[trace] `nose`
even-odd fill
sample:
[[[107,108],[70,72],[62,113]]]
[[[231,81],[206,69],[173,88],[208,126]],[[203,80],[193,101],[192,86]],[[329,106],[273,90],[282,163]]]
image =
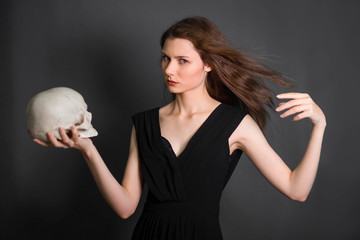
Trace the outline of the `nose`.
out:
[[[175,67],[175,61],[168,60],[170,61],[165,62],[163,66],[163,70],[166,76],[170,76],[174,75],[176,65]]]

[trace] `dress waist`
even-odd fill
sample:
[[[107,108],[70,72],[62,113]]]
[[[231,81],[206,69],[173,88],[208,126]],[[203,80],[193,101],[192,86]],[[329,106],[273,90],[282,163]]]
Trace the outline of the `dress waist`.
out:
[[[206,205],[197,203],[177,202],[146,202],[144,206],[144,212],[168,212],[189,213],[202,214],[215,215],[219,216],[219,206],[217,205]]]

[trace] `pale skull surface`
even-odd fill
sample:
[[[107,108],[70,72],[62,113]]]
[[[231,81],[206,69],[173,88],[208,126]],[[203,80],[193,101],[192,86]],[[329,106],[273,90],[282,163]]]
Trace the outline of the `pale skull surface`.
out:
[[[87,105],[82,97],[79,93],[72,89],[64,87],[57,87],[39,93],[30,99],[26,109],[26,124],[29,134],[34,138],[47,142],[49,141],[46,134],[48,132],[52,132],[56,138],[62,140],[58,130],[60,126],[66,130],[70,130],[72,126],[76,125],[80,137],[90,137],[97,136],[98,134],[91,124],[92,115],[87,110]]]

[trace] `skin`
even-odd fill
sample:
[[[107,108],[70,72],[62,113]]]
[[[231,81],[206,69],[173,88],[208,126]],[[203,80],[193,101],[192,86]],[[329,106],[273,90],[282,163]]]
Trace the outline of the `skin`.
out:
[[[315,103],[307,93],[283,93],[276,97],[284,100],[275,110],[282,113],[279,117],[284,118],[292,116],[292,121],[298,121],[307,118],[314,124],[305,153],[295,170],[290,170],[284,162],[271,147],[268,143],[259,127],[250,115],[246,115],[229,139],[230,154],[236,149],[241,149],[251,160],[265,178],[276,188],[285,195],[294,200],[305,201],[312,187],[316,174],[320,157],[321,147],[324,132],[326,125],[326,118],[322,111]],[[191,42],[185,39],[166,39],[162,54],[162,69],[169,91],[176,94],[175,100],[159,110],[159,114],[161,133],[171,144],[174,151],[177,156],[182,152],[193,135],[210,114],[220,103],[209,96],[205,86],[206,77],[211,68],[204,63]],[[52,133],[48,133],[49,144],[34,138],[35,143],[49,147],[74,148],[79,150],[83,155],[100,191],[108,203],[120,217],[127,218],[132,215],[138,205],[144,183],[141,173],[135,131],[133,126],[130,142],[129,156],[123,179],[121,184],[113,177],[90,139],[78,137],[76,126],[72,128],[72,138],[68,137],[64,129],[59,129],[62,140],[57,140]]]

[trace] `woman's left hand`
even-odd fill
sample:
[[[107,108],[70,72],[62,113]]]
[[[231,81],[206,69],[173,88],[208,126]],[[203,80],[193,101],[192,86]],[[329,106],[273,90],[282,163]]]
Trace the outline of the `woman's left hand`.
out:
[[[305,118],[309,118],[315,126],[326,126],[326,118],[323,112],[319,106],[315,103],[307,93],[297,93],[292,92],[288,93],[284,93],[277,95],[277,99],[293,99],[286,102],[281,102],[275,110],[278,112],[285,110],[287,110],[279,116],[282,118],[284,118],[294,114],[297,114],[292,119],[293,121],[297,121]]]

